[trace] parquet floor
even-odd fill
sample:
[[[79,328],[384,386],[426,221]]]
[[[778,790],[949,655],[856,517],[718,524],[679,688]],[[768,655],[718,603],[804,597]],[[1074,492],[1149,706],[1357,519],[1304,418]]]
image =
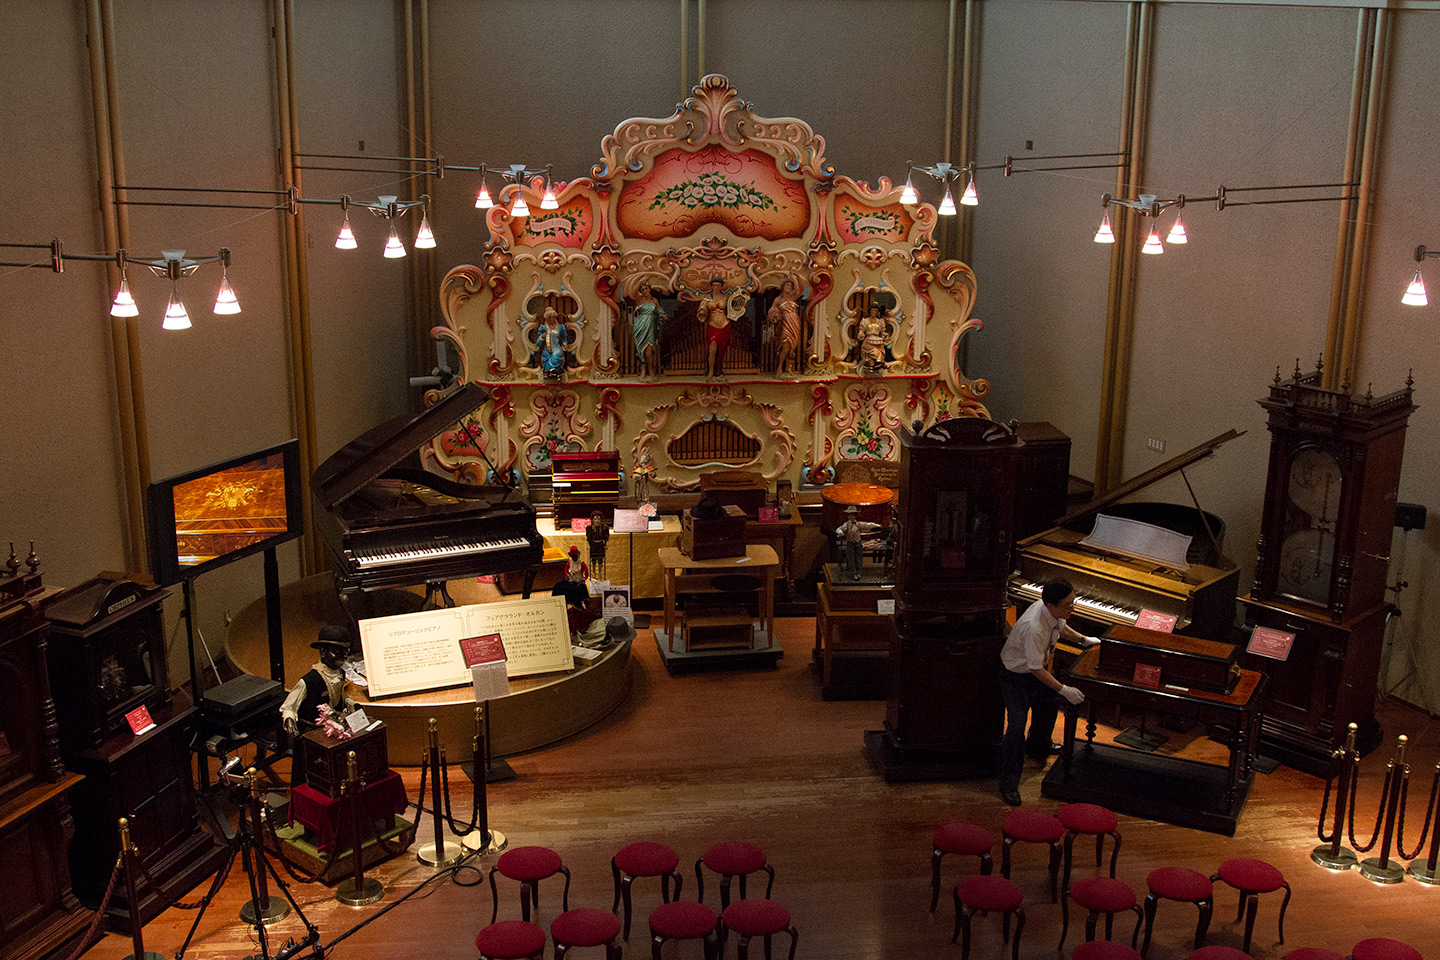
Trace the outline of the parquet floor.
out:
[[[763,846],[776,870],[774,897],[788,905],[801,935],[797,957],[830,960],[961,956],[949,942],[953,919],[949,890],[975,864],[947,857],[939,911],[928,912],[930,835],[935,824],[954,817],[985,825],[997,833],[1005,811],[992,781],[888,785],[872,773],[861,750],[863,732],[883,725],[884,702],[822,702],[811,657],[812,621],[778,621],[786,654],[778,669],[667,675],[647,631],[636,639],[632,693],[615,713],[580,737],[509,760],[519,777],[490,789],[490,820],[514,845],[541,844],[559,851],[574,875],[569,904],[609,908],[613,894],[609,858],[618,847],[637,838],[665,841],[680,853],[687,899],[695,895],[693,863],[706,846],[722,839],[748,839]],[[1440,960],[1440,890],[1411,881],[1383,888],[1350,873],[1332,874],[1310,863],[1323,781],[1285,768],[1258,778],[1233,839],[1123,816],[1119,876],[1144,895],[1146,873],[1159,865],[1185,865],[1209,873],[1228,856],[1256,856],[1278,865],[1294,888],[1283,945],[1275,942],[1279,895],[1262,896],[1252,956],[1272,960],[1299,946],[1324,946],[1346,954],[1358,940],[1382,934],[1408,941],[1432,960]],[[387,889],[383,902],[360,910],[341,906],[322,884],[292,886],[292,892],[333,958],[390,957],[475,960],[474,936],[492,910],[488,884],[477,884],[489,860],[468,865],[398,902],[438,872],[417,863],[412,850],[371,870]],[[1413,845],[1440,750],[1440,724],[1402,704],[1385,705],[1386,744],[1365,760],[1357,830],[1368,837],[1394,734],[1409,733],[1413,801],[1407,843]],[[236,918],[251,894],[238,866],[206,915],[186,956],[201,960],[237,960],[259,952],[254,932]],[[1057,956],[1061,908],[1049,902],[1044,852],[1017,847],[1013,877],[1026,891],[1029,916],[1019,954],[1030,959]],[[1150,960],[1183,960],[1190,951],[1196,912],[1186,904],[1161,903]],[[173,957],[195,915],[172,909],[145,928],[145,949]],[[657,880],[635,882],[636,920],[627,955],[649,955],[645,916],[660,900]],[[1208,943],[1241,946],[1234,892],[1220,888]],[[975,920],[973,956],[979,960],[1009,957],[994,916]],[[118,960],[132,953],[131,939],[111,933],[88,951],[91,960]],[[1056,804],[1039,796],[1042,767],[1031,762],[1021,790],[1027,806],[1052,811]],[[561,879],[542,881],[539,920],[546,926],[560,911]],[[500,916],[519,918],[518,884],[500,879]],[[457,770],[451,780],[456,814],[469,815],[470,783]],[[271,927],[271,949],[302,929],[294,916]],[[698,943],[666,945],[664,957],[699,957]],[[1083,914],[1073,911],[1066,953],[1083,939]],[[1077,843],[1076,878],[1099,872]],[[401,769],[413,799],[420,769]],[[718,885],[712,875],[706,883],[706,902],[716,905]],[[1119,919],[1115,938],[1128,939],[1131,922]],[[1214,746],[1197,743],[1185,748],[1199,754]],[[426,823],[419,839],[433,839]]]

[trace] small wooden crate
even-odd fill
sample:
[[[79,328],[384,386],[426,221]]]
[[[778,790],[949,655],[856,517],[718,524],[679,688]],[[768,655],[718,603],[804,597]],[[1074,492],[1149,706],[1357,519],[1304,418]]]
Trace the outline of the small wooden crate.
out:
[[[682,553],[694,560],[703,560],[746,555],[745,532],[746,516],[739,506],[726,505],[726,516],[708,519],[697,519],[687,511],[681,514],[682,529],[679,546]]]
[[[389,772],[386,728],[382,724],[374,729],[362,732],[348,739],[338,740],[329,738],[320,730],[309,731],[296,741],[296,762],[300,763],[305,783],[332,798],[340,796],[341,786],[348,778],[348,753],[353,750],[357,755],[358,775],[364,783],[375,783]]]

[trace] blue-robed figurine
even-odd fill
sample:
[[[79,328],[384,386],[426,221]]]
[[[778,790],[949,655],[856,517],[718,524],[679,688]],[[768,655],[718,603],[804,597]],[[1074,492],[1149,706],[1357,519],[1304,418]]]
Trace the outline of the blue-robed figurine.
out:
[[[558,312],[552,307],[547,307],[543,315],[543,322],[537,334],[536,342],[540,353],[542,373],[546,379],[559,379],[563,377],[566,363],[566,349],[570,341],[570,335],[565,324],[560,320]]]

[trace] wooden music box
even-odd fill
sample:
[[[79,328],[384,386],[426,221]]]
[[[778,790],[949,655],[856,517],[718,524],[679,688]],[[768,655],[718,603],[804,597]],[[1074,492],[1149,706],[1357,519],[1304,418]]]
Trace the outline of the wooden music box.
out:
[[[1158,667],[1160,671],[1159,684],[1207,691],[1229,695],[1239,677],[1238,654],[1234,645],[1182,636],[1125,625],[1115,625],[1102,637],[1098,670],[1133,678],[1138,664]]]
[[[694,560],[702,560],[746,555],[745,534],[746,516],[740,507],[732,504],[724,506],[726,516],[713,518],[694,518],[688,510],[681,513],[682,527],[679,546],[682,553]]]
[[[382,724],[374,728],[358,733],[348,739],[331,739],[321,730],[309,731],[295,741],[296,762],[300,764],[304,782],[314,789],[333,798],[340,796],[342,784],[348,779],[348,755],[350,751],[356,751],[358,775],[363,783],[375,783],[389,772],[386,727]]]
[[[764,506],[768,493],[768,484],[763,475],[757,472],[730,470],[723,470],[702,474],[699,479],[700,489],[723,505],[737,505],[749,519],[758,519],[760,507]]]

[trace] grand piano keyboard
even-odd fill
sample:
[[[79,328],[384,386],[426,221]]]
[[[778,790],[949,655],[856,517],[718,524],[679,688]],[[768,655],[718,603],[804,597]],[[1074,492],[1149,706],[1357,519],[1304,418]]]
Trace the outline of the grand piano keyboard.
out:
[[[525,538],[508,538],[489,540],[474,540],[446,537],[423,545],[413,544],[397,547],[364,549],[352,551],[352,558],[359,569],[369,569],[387,567],[401,564],[420,563],[483,555],[500,551],[527,547],[531,542]]]
[[[1075,609],[1081,615],[1104,623],[1134,625],[1141,613],[1141,609],[1098,598],[1086,596],[1077,591]],[[1043,584],[1023,580],[1016,578],[1009,581],[1008,592],[1012,597],[1032,601],[1040,601]]]

